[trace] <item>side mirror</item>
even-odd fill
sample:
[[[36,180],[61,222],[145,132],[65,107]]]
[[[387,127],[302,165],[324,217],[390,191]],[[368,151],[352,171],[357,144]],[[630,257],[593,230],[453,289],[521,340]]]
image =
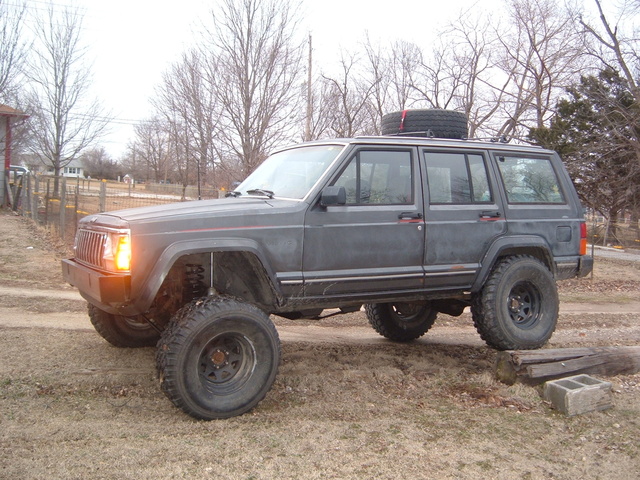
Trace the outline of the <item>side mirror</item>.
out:
[[[321,206],[325,207],[333,205],[346,205],[346,190],[344,186],[330,186],[324,188],[322,192],[320,203]]]

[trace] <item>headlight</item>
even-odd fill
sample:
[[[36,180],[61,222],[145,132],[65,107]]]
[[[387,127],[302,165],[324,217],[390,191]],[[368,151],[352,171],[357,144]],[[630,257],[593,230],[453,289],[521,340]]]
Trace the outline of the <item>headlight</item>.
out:
[[[106,237],[104,247],[104,253],[103,258],[105,269],[114,272],[129,272],[131,264],[131,249],[130,232],[128,231],[109,232]]]

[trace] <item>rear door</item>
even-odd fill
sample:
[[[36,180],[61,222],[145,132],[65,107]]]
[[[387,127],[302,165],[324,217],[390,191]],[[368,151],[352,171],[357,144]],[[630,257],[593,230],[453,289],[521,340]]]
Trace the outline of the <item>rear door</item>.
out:
[[[459,149],[436,149],[422,148],[421,153],[426,185],[425,208],[426,238],[424,259],[425,282],[428,289],[457,289],[470,287],[480,267],[484,255],[493,241],[505,233],[507,228],[502,203],[495,187],[497,178],[488,163],[489,159],[487,151]]]
[[[305,288],[305,296],[337,296],[368,292],[372,293],[413,291],[422,289],[423,275],[422,263],[424,248],[424,209],[420,187],[417,181],[419,169],[416,148],[395,148],[359,146],[348,157],[329,184],[346,187],[347,204],[324,207],[317,204],[310,209],[305,220],[303,263]]]

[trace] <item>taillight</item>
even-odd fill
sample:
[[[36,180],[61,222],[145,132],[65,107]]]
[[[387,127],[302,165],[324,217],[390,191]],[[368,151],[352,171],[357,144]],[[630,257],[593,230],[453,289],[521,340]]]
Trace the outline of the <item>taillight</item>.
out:
[[[586,222],[581,222],[580,225],[580,255],[586,255],[587,253],[587,227]]]

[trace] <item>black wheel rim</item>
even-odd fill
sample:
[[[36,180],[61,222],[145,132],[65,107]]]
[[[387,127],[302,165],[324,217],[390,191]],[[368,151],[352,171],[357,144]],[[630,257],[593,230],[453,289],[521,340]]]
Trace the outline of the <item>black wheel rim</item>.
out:
[[[214,337],[204,346],[199,357],[198,369],[200,381],[204,387],[212,393],[226,395],[238,390],[247,382],[256,366],[256,353],[252,343],[247,337],[237,333],[225,333]]]
[[[529,282],[519,282],[510,290],[507,302],[507,306],[511,320],[517,326],[522,329],[527,329],[531,328],[538,323],[541,313],[541,295],[536,286]]]
[[[421,324],[426,310],[429,306],[415,303],[400,303],[391,305],[391,311],[396,322],[400,326],[404,328],[409,328]]]
[[[121,316],[122,323],[128,328],[132,330],[139,331],[143,331],[148,330],[152,328],[150,324],[144,320],[137,317],[127,317]]]

